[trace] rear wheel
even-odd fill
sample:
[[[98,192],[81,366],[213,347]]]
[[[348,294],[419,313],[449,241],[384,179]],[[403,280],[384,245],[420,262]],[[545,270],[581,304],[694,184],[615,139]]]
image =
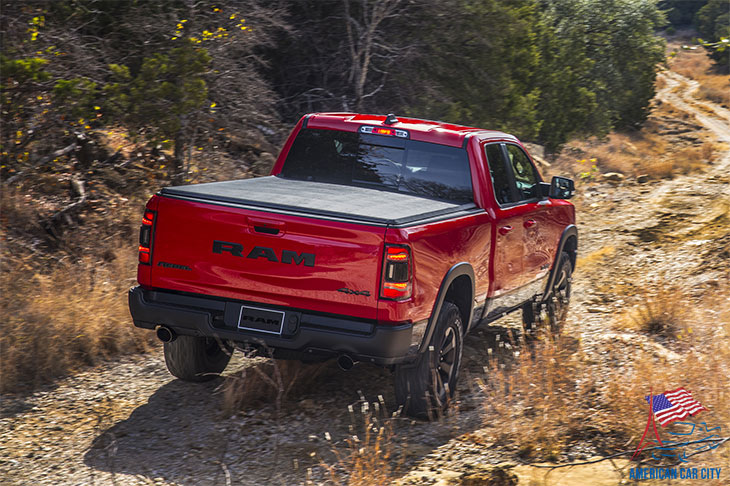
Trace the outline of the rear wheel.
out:
[[[410,416],[426,419],[432,419],[439,416],[448,405],[449,400],[453,397],[457,382],[463,347],[462,319],[458,306],[448,301],[443,303],[432,337],[427,349],[420,353],[416,363],[396,366],[395,375],[396,404],[403,407],[403,412]]]
[[[193,382],[200,382],[212,380],[224,370],[230,360],[233,348],[227,344],[214,338],[206,337],[178,336],[175,340],[164,344],[164,354],[167,367],[170,373],[181,380]]]

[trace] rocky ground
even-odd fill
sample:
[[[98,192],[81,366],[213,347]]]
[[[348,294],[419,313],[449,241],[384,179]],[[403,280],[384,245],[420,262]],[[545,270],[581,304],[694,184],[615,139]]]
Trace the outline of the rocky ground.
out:
[[[151,354],[124,358],[85,371],[26,397],[3,397],[0,424],[0,484],[25,485],[117,484],[220,485],[296,484],[325,482],[329,474],[323,464],[337,464],[336,451],[347,453],[346,439],[363,430],[364,417],[381,414],[393,400],[390,372],[362,365],[345,374],[332,364],[320,369],[317,379],[293,391],[279,406],[271,402],[253,403],[230,417],[223,413],[222,380],[201,384],[185,384],[169,376],[159,350]],[[727,222],[730,210],[730,110],[694,98],[695,83],[677,74],[667,71],[658,99],[694,116],[694,122],[667,128],[667,136],[699,140],[709,134],[722,144],[713,164],[701,171],[671,179],[639,182],[632,178],[584,184],[578,197],[581,264],[575,276],[573,301],[564,333],[573,337],[585,351],[599,354],[606,340],[647,339],[630,330],[607,333],[607,322],[626,308],[636,291],[661,280],[675,280],[691,293],[716,286],[727,277],[730,243]],[[455,484],[489,466],[517,460],[507,447],[491,447],[478,439],[487,419],[476,379],[483,376],[487,348],[500,350],[519,326],[513,317],[467,336],[464,369],[454,414],[432,424],[402,419],[392,422],[394,461],[401,466],[400,484]],[[603,463],[588,468],[554,472],[551,484],[618,484],[621,476],[613,466]],[[544,480],[544,471],[524,465],[514,470],[523,485]],[[225,373],[231,375],[248,366],[257,366],[238,355]],[[590,446],[560,460],[579,460],[596,452]],[[469,484],[502,484],[475,481]]]

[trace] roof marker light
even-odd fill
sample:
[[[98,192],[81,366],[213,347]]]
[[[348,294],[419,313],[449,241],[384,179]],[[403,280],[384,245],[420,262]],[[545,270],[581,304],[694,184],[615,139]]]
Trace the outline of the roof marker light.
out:
[[[369,134],[391,136],[395,136],[401,138],[409,138],[409,134],[407,131],[398,129],[380,127],[366,126],[361,126],[359,130],[360,133]]]

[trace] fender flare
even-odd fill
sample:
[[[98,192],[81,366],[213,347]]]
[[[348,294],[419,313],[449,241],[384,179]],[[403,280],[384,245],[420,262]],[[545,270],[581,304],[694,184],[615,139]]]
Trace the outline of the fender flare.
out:
[[[469,277],[471,290],[469,297],[469,308],[468,317],[464,324],[466,331],[471,322],[474,308],[475,282],[474,271],[470,263],[465,262],[460,262],[450,268],[443,279],[438,291],[431,315],[428,320],[427,328],[419,345],[419,353],[424,352],[427,348],[426,343],[430,342],[439,315],[444,301],[449,288],[456,278],[463,276]]]
[[[569,238],[574,237],[576,241],[576,252],[577,254],[578,236],[578,232],[577,227],[573,224],[569,224],[564,230],[561,237],[550,273],[542,297],[542,301],[545,301],[549,296],[549,292],[553,285],[556,277],[557,268],[559,261],[561,255]],[[573,267],[575,267],[575,258],[572,258]]]

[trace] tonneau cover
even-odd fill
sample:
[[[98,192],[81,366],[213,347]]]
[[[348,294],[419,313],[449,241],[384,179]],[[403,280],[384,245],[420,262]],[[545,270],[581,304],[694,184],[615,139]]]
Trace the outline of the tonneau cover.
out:
[[[212,202],[242,204],[248,207],[292,211],[319,216],[325,216],[385,225],[401,225],[436,217],[449,215],[476,209],[475,204],[456,204],[407,194],[354,186],[286,179],[275,176],[162,188],[161,195],[165,196],[189,198]]]

